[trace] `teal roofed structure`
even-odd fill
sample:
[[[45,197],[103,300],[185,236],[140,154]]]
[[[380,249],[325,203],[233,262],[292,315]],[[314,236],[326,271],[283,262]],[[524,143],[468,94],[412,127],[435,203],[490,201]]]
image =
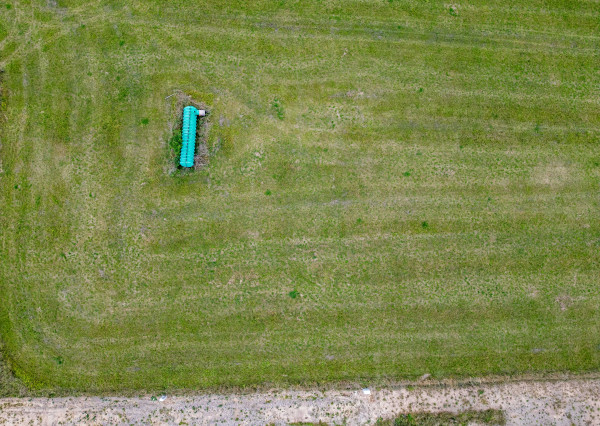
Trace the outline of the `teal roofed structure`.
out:
[[[191,105],[184,108],[183,115],[182,140],[182,147],[180,157],[180,165],[183,167],[192,167],[194,163],[195,145],[196,133],[197,117],[206,115],[204,110],[199,110]]]

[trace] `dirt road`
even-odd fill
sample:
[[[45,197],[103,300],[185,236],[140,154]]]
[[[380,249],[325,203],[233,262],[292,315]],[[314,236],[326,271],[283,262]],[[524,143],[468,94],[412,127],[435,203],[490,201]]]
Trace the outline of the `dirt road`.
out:
[[[543,382],[518,382],[455,387],[425,386],[391,389],[370,389],[371,395],[366,395],[361,389],[342,391],[275,391],[237,395],[216,394],[172,397],[168,395],[164,402],[151,397],[129,398],[76,397],[68,398],[0,399],[0,424],[130,424],[134,423],[175,424],[286,424],[292,422],[325,422],[331,424],[371,424],[379,418],[389,418],[398,413],[421,411],[462,411],[468,409],[503,409],[508,424],[555,424],[560,425],[583,424],[600,424],[600,379],[577,379],[575,380]]]

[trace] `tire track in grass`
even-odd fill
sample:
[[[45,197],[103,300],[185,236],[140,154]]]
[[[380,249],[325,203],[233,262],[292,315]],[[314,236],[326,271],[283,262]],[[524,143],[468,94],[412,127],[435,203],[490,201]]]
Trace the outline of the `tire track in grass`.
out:
[[[35,103],[35,94],[31,92],[30,79],[35,78],[30,72],[30,67],[37,63],[28,56],[24,56],[22,62],[14,59],[7,68],[11,81],[20,80],[21,91],[11,91],[9,118],[4,134],[10,136],[11,143],[3,146],[2,153],[6,172],[2,180],[7,212],[2,214],[7,218],[9,224],[5,229],[3,241],[5,251],[10,257],[12,261],[4,263],[2,270],[3,277],[1,286],[6,286],[4,292],[7,296],[3,301],[3,308],[7,311],[6,323],[2,324],[3,328],[3,338],[6,344],[6,356],[20,378],[27,373],[28,356],[32,350],[31,335],[37,333],[34,321],[35,315],[33,309],[25,304],[36,299],[19,277],[27,273],[26,261],[33,246],[30,231],[36,220],[29,211],[32,198],[28,177],[34,140],[27,132],[32,119],[29,105]]]
[[[487,36],[474,37],[472,34],[463,36],[452,33],[450,28],[445,30],[449,33],[428,31],[418,32],[410,32],[394,31],[387,34],[392,35],[398,35],[402,34],[405,38],[385,38],[377,39],[372,36],[372,32],[378,29],[360,30],[353,29],[351,34],[332,35],[318,32],[310,33],[303,33],[301,38],[295,32],[257,32],[253,28],[237,27],[235,35],[241,39],[257,39],[264,37],[280,41],[285,40],[319,40],[323,42],[336,40],[351,44],[361,42],[367,44],[374,44],[385,43],[393,45],[433,46],[432,35],[438,37],[435,41],[435,46],[465,49],[477,48],[490,51],[511,51],[520,52],[530,50],[532,46],[539,52],[554,56],[564,55],[575,56],[589,55],[598,51],[598,47],[575,47],[571,44],[560,47],[554,42],[538,42],[522,40],[509,37],[495,38]],[[171,23],[165,22],[160,28],[180,31],[187,30],[187,37],[209,33],[222,36],[232,36],[230,28],[219,25],[203,23],[192,28],[187,23]],[[128,21],[132,25],[140,25],[149,26],[153,25],[153,21],[146,21],[142,19]],[[324,27],[316,26],[305,27],[309,29],[319,29]],[[597,39],[599,37],[587,36],[583,38]],[[502,41],[505,45],[492,44]],[[324,28],[331,28],[328,24]],[[412,36],[415,38],[409,38],[405,36]]]
[[[0,311],[0,396],[25,396],[28,392],[23,383],[15,376],[14,372],[10,367],[10,357],[4,343],[3,339],[14,332],[10,322],[12,301],[9,296],[4,298]],[[8,103],[8,90],[5,86],[7,77],[1,68],[0,73],[0,178],[0,190],[3,190],[0,194],[0,205],[7,207],[12,204],[9,200],[10,195],[3,191],[10,187],[11,183],[6,181],[8,177],[3,165],[8,146],[3,148],[4,136],[8,134],[8,127],[11,123],[6,113],[6,107]],[[8,283],[12,281],[12,267],[9,273],[6,267],[9,262],[8,254],[17,248],[11,246],[12,224],[10,220],[12,216],[7,208],[0,218],[0,226],[3,231],[0,235],[0,264],[5,265],[5,268],[0,268],[0,292],[4,295],[8,295]]]

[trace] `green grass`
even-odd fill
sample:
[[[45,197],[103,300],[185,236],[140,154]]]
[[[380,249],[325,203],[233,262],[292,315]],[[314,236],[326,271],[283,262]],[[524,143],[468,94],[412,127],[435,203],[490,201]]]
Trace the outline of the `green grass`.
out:
[[[597,370],[600,364],[600,197],[600,25],[597,1],[484,1],[450,4],[439,1],[155,1],[54,2],[14,0],[0,15],[0,62],[8,95],[2,124],[0,160],[0,332],[13,372],[31,388],[95,392],[349,381],[360,382],[414,378],[429,372],[433,378],[533,372]],[[195,173],[172,175],[169,148],[172,99],[164,99],[179,89],[210,105],[209,167]]]

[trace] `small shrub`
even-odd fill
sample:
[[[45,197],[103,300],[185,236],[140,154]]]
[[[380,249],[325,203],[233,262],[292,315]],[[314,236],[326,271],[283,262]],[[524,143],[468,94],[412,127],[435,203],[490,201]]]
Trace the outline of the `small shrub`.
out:
[[[293,290],[289,292],[289,296],[293,299],[297,298],[299,296],[299,292],[297,290]]]
[[[284,110],[282,105],[279,99],[275,98],[272,103],[272,107],[275,112],[276,115],[279,120],[283,120],[284,118]]]
[[[423,221],[421,225],[423,229],[427,229],[429,226],[427,221]]]

